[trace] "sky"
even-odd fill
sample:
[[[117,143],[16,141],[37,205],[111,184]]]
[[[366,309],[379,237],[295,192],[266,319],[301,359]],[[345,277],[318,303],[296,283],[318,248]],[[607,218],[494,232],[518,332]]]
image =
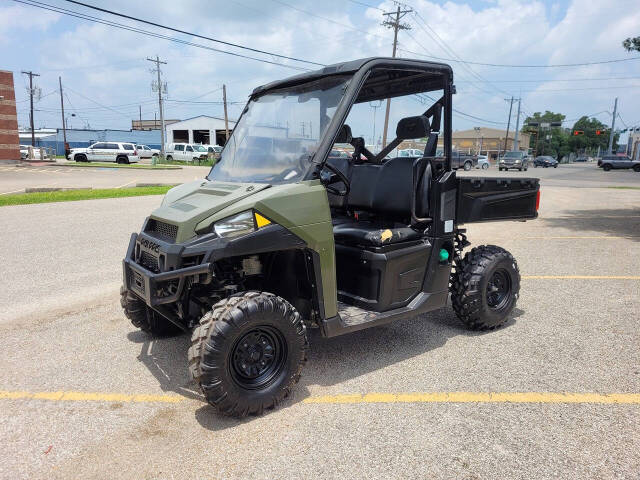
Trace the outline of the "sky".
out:
[[[574,0],[554,1],[480,0],[433,2],[422,0],[409,0],[401,5],[414,10],[402,19],[411,28],[399,32],[398,56],[439,61],[452,64],[457,93],[454,97],[454,131],[480,126],[506,128],[510,96],[522,98],[520,123],[533,112],[549,110],[566,114],[568,128],[582,115],[594,116],[610,126],[614,100],[618,96],[617,128],[640,126],[640,60],[569,67],[545,67],[549,65],[597,62],[640,57],[623,49],[620,43],[627,37],[640,35],[640,3],[636,0]],[[25,127],[29,123],[28,80],[20,71],[32,71],[41,75],[34,80],[42,92],[34,116],[36,127],[62,127],[58,76],[62,78],[68,127],[114,128],[129,129],[141,110],[145,120],[158,115],[157,94],[152,93],[153,64],[145,59],[157,56],[168,64],[162,66],[163,79],[168,87],[165,118],[185,119],[202,114],[223,116],[221,85],[226,83],[230,117],[238,117],[253,87],[319,66],[240,49],[116,17],[62,0],[45,0],[38,4],[58,7],[205,46],[200,48],[81,19],[9,0],[0,0],[0,69],[14,71],[19,124]],[[393,1],[356,0],[197,0],[111,1],[85,0],[91,4],[189,32],[319,64],[329,64],[370,56],[391,56],[394,32],[382,25],[383,13],[397,9]],[[384,117],[384,108],[366,108],[353,132],[371,139],[374,115],[379,135]],[[425,109],[416,101],[393,102],[390,126],[404,116],[419,114]],[[523,68],[474,65],[465,62],[516,65],[541,65],[545,68]],[[272,62],[268,63],[211,51],[211,47]],[[517,121],[515,103],[510,126]]]

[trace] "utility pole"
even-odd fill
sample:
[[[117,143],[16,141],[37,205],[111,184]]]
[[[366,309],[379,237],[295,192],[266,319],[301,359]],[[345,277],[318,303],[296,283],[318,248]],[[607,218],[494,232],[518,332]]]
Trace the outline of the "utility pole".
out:
[[[516,122],[515,133],[513,150],[518,150],[519,144],[518,142],[519,138],[519,124],[521,105],[521,98],[518,98],[518,107],[517,111]]]
[[[139,120],[140,124],[139,128],[142,129],[142,118],[141,109],[141,105],[139,105]]]
[[[376,116],[377,108],[381,107],[382,101],[378,99],[377,104],[374,102],[369,102],[370,107],[373,109],[373,132],[372,143],[374,146],[374,153],[378,153],[376,151],[377,146],[376,137]]]
[[[63,92],[61,80],[61,76],[59,76],[59,87],[60,91],[61,109],[62,116],[63,134],[63,143],[64,141],[63,147],[65,150],[65,159],[66,157],[66,147],[67,143],[66,132],[66,125],[64,109]]]
[[[33,78],[35,76],[41,76],[38,74],[34,73],[31,71],[22,71],[22,74],[25,74],[29,76],[29,83],[30,105],[30,122],[32,143],[31,147],[35,147],[34,119],[34,112],[33,97],[34,97]]]
[[[162,92],[163,88],[161,80],[161,69],[160,64],[166,64],[168,62],[160,61],[157,55],[155,59],[147,58],[147,60],[156,64],[157,80],[158,99],[159,103],[159,109],[161,124],[161,157],[164,158],[165,156],[165,128],[163,106]],[[156,161],[156,157],[152,157],[152,164],[155,165]]]
[[[508,133],[509,133],[510,124],[512,112],[512,107],[514,100],[512,96],[511,99],[505,99],[505,101],[510,101],[510,105],[509,114],[506,132],[504,146],[504,152],[508,151],[507,150]]]
[[[414,11],[410,9],[406,10],[401,10],[401,7],[398,5],[396,12],[386,12],[382,14],[388,18],[382,22],[382,25],[388,28],[392,28],[394,31],[394,40],[392,58],[396,57],[398,30],[408,30],[412,27],[408,24],[401,24],[400,19],[409,13]],[[386,105],[386,109],[383,134],[382,147],[384,149],[387,143],[387,133],[390,109],[390,98],[387,98]],[[395,19],[392,19],[391,15],[395,15]]]
[[[227,85],[223,84],[223,101],[224,109],[225,131],[225,136],[226,134],[225,145],[229,138],[228,117],[227,103],[226,90],[226,86]]]
[[[617,114],[617,104],[618,98],[616,97],[615,99],[614,106],[612,123],[609,140],[608,149],[607,151],[608,155],[612,155],[612,149],[614,136],[615,134],[614,129],[615,131],[615,122]]]

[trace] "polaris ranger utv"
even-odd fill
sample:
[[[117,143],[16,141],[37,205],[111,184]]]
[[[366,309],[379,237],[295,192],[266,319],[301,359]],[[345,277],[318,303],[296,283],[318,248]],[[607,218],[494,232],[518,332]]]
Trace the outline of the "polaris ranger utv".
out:
[[[208,401],[219,413],[236,416],[260,413],[279,404],[298,381],[308,348],[307,329],[316,327],[328,338],[445,308],[450,292],[453,309],[464,324],[473,329],[493,329],[506,321],[517,300],[521,278],[515,260],[507,251],[494,245],[475,247],[462,258],[462,251],[469,243],[459,225],[470,222],[536,219],[540,188],[537,179],[458,178],[451,167],[451,151],[453,75],[449,65],[404,59],[368,58],[334,65],[255,88],[216,165],[204,179],[174,187],[131,239],[123,262],[124,282],[120,299],[127,317],[139,328],[155,336],[193,330],[188,359],[190,373]],[[345,119],[356,103],[441,91],[430,107],[396,123],[396,138],[377,154],[369,152],[362,137],[354,137]],[[385,158],[405,139],[428,139],[422,157]],[[330,155],[335,143],[352,145],[352,157]],[[436,156],[438,136],[443,135],[444,155]]]

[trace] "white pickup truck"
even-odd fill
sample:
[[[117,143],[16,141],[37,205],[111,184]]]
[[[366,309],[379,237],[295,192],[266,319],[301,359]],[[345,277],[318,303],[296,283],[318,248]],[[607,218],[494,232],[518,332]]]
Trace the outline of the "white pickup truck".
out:
[[[86,148],[72,148],[68,159],[78,162],[114,162],[120,164],[125,164],[138,162],[139,158],[135,144],[119,142],[97,142]]]

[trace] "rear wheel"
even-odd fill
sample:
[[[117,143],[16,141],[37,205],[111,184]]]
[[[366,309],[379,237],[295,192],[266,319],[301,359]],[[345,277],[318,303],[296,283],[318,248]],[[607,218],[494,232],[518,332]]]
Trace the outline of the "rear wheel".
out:
[[[640,172],[640,165],[635,165],[633,168],[634,171],[636,172]]]
[[[516,261],[510,253],[500,247],[489,245],[475,247],[456,265],[451,281],[451,295],[452,305],[458,317],[467,327],[477,330],[493,329],[505,323],[514,307],[518,298],[520,285],[520,276]]]
[[[140,299],[133,294],[129,292],[122,286],[120,292],[121,297],[120,302],[126,316],[135,327],[154,336],[167,336],[179,334],[183,331],[178,327],[151,309]]]
[[[299,379],[302,367],[306,359],[307,340],[305,327],[300,315],[292,305],[281,297],[265,292],[248,292],[221,301],[214,306],[212,311],[203,316],[198,327],[194,330],[188,352],[189,368],[192,377],[200,386],[208,402],[221,414],[242,417],[252,414],[260,415],[265,410],[277,406],[290,392]]]
[[[485,163],[482,165],[482,169],[485,170],[489,168],[489,164],[487,163]]]
[[[121,157],[117,157],[116,162],[118,164],[129,164],[129,162],[128,158],[124,156],[119,156]]]

